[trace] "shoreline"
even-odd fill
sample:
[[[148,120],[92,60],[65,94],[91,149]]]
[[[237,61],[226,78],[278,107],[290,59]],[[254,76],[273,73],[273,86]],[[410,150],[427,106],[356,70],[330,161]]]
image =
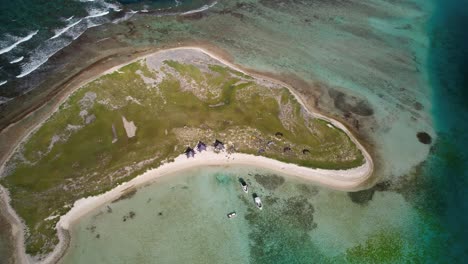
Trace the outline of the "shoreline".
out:
[[[46,115],[23,134],[6,155],[4,160],[0,166],[0,172],[3,171],[5,163],[19,146],[47,120],[71,94],[84,85],[100,77],[131,63],[162,52],[174,50],[189,50],[201,52],[231,68],[260,80],[267,80],[285,87],[289,90],[304,109],[314,116],[329,122],[346,133],[361,151],[366,162],[359,167],[347,170],[333,170],[311,169],[266,158],[247,154],[231,154],[234,160],[227,160],[221,157],[211,157],[204,162],[194,158],[195,163],[180,161],[181,156],[177,157],[175,161],[161,166],[136,177],[128,182],[124,183],[105,193],[97,196],[79,199],[68,213],[62,216],[57,224],[57,230],[59,238],[59,243],[55,248],[41,263],[56,263],[65,253],[70,237],[66,229],[59,225],[63,225],[62,218],[67,218],[66,216],[84,206],[76,203],[84,199],[91,199],[103,196],[105,200],[106,193],[119,194],[121,187],[130,183],[141,185],[138,179],[155,179],[146,175],[154,171],[162,176],[171,173],[164,170],[170,170],[174,172],[193,167],[206,166],[239,165],[250,165],[261,168],[267,168],[283,174],[303,178],[317,184],[323,185],[334,189],[350,191],[359,190],[372,176],[374,169],[374,163],[369,153],[345,125],[338,121],[310,109],[304,102],[303,98],[288,84],[270,77],[244,70],[216,54],[200,46],[188,46],[164,49],[149,52],[103,71],[90,78],[80,81],[60,96]],[[8,193],[4,187],[0,186],[2,205],[6,203],[6,216],[10,221],[12,227],[22,227],[14,234],[15,240],[15,254],[18,261],[27,263],[32,262],[38,262],[25,254],[24,239],[25,227],[22,221],[10,205]],[[284,172],[284,167],[296,171],[294,175]],[[72,218],[78,219],[81,215],[77,213],[72,213]],[[25,119],[36,112],[34,111],[25,115]],[[3,132],[17,123],[13,123],[4,129]],[[161,168],[164,172],[156,172]],[[339,173],[345,172],[344,176]],[[177,169],[176,166],[183,166]],[[197,154],[200,156],[205,154]]]
[[[322,186],[344,191],[352,189],[358,186],[368,178],[373,173],[373,167],[372,162],[366,159],[366,163],[356,168],[344,170],[335,170],[315,169],[303,167],[290,163],[285,163],[272,159],[261,156],[240,153],[228,154],[226,152],[216,153],[209,149],[201,153],[196,153],[194,158],[188,158],[183,154],[179,155],[173,162],[166,163],[154,169],[149,170],[127,182],[121,184],[111,190],[99,195],[78,199],[74,204],[70,211],[61,217],[56,227],[59,238],[59,243],[55,248],[41,263],[58,263],[66,253],[71,240],[70,231],[71,226],[88,214],[94,210],[118,198],[130,189],[139,188],[152,183],[159,178],[195,168],[211,166],[221,167],[238,165],[243,166],[250,166],[271,171],[287,177],[292,177],[301,178]]]
[[[11,226],[11,236],[14,240],[13,243],[14,251],[11,257],[14,263],[29,263],[33,262],[28,258],[28,256],[25,252],[24,242],[25,228],[24,222],[22,220],[13,209],[10,204],[10,198],[8,190],[0,184],[0,210],[3,215],[7,220]]]

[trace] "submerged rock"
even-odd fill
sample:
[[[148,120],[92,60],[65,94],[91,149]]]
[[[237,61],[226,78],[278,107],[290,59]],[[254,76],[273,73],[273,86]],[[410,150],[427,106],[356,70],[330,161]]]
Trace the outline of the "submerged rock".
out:
[[[352,202],[362,205],[367,205],[369,201],[371,201],[375,192],[375,190],[373,189],[368,189],[370,190],[365,190],[354,192],[349,192],[348,195],[350,198]]]
[[[422,143],[425,144],[431,144],[432,142],[432,138],[428,133],[424,132],[418,132],[417,135],[418,140]]]

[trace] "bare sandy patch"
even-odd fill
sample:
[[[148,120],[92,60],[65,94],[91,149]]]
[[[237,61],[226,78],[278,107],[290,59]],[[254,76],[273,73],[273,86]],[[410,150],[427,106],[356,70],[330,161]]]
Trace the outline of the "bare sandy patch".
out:
[[[125,130],[128,138],[131,138],[135,136],[137,128],[133,121],[129,121],[123,116],[122,115],[122,119]]]

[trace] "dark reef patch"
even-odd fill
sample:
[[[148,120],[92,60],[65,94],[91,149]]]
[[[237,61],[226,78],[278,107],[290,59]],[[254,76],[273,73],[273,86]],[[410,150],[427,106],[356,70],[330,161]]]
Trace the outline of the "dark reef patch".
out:
[[[291,225],[299,229],[306,231],[310,231],[318,226],[313,221],[313,215],[315,210],[312,204],[305,198],[301,196],[295,196],[297,197],[292,197],[286,200],[285,205],[281,211],[283,216],[289,225]]]
[[[348,192],[348,196],[349,196],[352,202],[362,205],[367,205],[368,202],[371,201],[375,192],[375,190],[373,189],[367,189],[369,190],[365,190],[354,192]]]
[[[380,192],[389,190],[391,187],[391,183],[388,181],[384,181],[376,184],[376,185],[369,189],[355,192],[348,192],[348,196],[349,196],[352,202],[362,205],[367,205],[369,201],[371,201],[375,193],[375,192],[379,191]]]
[[[372,108],[370,104],[365,100],[360,99],[354,96],[349,96],[344,93],[337,90],[331,89],[329,91],[329,96],[334,100],[334,106],[343,112],[347,113],[349,112],[361,116],[370,116],[374,113]]]
[[[271,190],[273,190],[284,184],[285,180],[283,177],[273,174],[261,175],[263,174],[255,174],[255,180],[266,189]]]
[[[419,102],[415,102],[413,105],[415,110],[418,110],[419,111],[424,109],[424,106]]]
[[[432,140],[432,138],[428,133],[424,132],[418,132],[417,135],[418,140],[422,143],[425,144],[431,144]]]
[[[372,189],[376,191],[386,191],[390,189],[391,187],[391,182],[387,180],[385,181],[383,181],[376,184]]]
[[[91,231],[89,232],[94,233],[96,230],[96,226],[95,225],[91,225],[91,226],[86,227],[86,230]]]
[[[324,263],[327,259],[323,256],[310,239],[309,231],[313,230],[317,226],[313,219],[314,207],[307,199],[301,196],[296,196],[284,199],[272,196],[266,196],[265,199],[266,204],[265,209],[261,211],[251,206],[247,210],[245,217],[251,228],[249,235],[250,244],[250,263]],[[251,201],[242,196],[242,201],[247,205],[251,205]]]
[[[133,211],[130,211],[128,214],[123,216],[122,221],[125,222],[129,219],[133,219],[136,215],[137,214]]]

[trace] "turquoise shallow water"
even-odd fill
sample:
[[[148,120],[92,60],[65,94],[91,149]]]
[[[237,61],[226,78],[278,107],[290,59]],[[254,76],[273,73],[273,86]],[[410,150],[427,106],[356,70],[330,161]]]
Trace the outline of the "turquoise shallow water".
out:
[[[88,263],[96,261],[104,263],[246,263],[248,256],[248,243],[243,243],[248,240],[249,226],[243,216],[231,220],[227,219],[226,214],[235,210],[240,216],[245,215],[248,208],[243,199],[251,200],[249,196],[241,192],[236,178],[231,176],[231,172],[221,173],[220,169],[197,169],[157,180],[153,185],[140,189],[132,198],[107,205],[82,220],[73,232],[74,238],[70,252],[64,263]],[[131,212],[135,212],[135,217],[125,219]]]
[[[207,169],[188,172],[157,180],[153,185],[141,189],[132,198],[109,204],[82,220],[73,232],[75,238],[72,243],[71,252],[64,262],[71,263],[147,263],[245,263],[248,257],[248,244],[244,244],[248,235],[248,226],[242,216],[228,221],[226,214],[235,210],[243,216],[248,207],[244,204],[242,198],[247,198],[240,193],[236,179],[214,169]],[[136,213],[134,217],[129,217],[132,212]]]
[[[211,167],[191,170],[156,180],[153,184],[139,189],[133,197],[103,206],[79,221],[72,231],[72,241],[70,250],[63,262],[70,263],[184,263],[308,263],[362,260],[362,253],[384,254],[387,246],[395,247],[397,251],[386,260],[401,260],[414,254],[414,243],[419,241],[418,233],[414,228],[419,219],[405,201],[402,195],[389,192],[380,192],[364,205],[352,201],[346,193],[318,187],[294,178],[288,178],[251,167]],[[371,237],[383,244],[370,249],[357,247],[364,242]],[[264,208],[261,212],[255,207],[251,196],[254,191],[263,199]],[[238,177],[243,177],[250,185],[250,194],[245,194],[240,187]],[[238,213],[238,218],[228,219],[225,215],[233,210]]]

